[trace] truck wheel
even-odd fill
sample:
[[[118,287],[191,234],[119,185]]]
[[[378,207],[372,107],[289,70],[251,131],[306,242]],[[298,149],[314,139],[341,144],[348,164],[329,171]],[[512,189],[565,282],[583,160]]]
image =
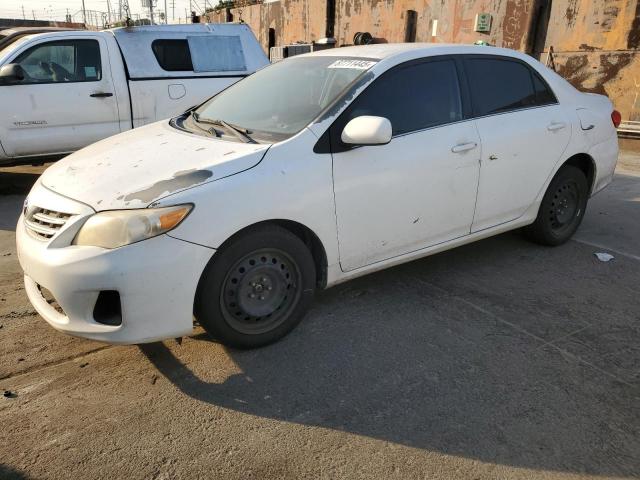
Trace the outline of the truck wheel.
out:
[[[540,244],[554,246],[563,244],[574,234],[581,222],[585,212],[588,198],[588,187],[586,178],[583,172],[574,166],[566,165],[561,168],[551,182],[544,196],[535,222],[524,229],[525,234],[532,240]]]
[[[196,318],[209,333],[226,345],[238,348],[256,348],[272,343],[282,338],[298,324],[308,309],[315,291],[315,265],[308,247],[296,236],[287,230],[275,225],[263,225],[241,234],[217,252],[207,266],[199,282],[194,311]]]

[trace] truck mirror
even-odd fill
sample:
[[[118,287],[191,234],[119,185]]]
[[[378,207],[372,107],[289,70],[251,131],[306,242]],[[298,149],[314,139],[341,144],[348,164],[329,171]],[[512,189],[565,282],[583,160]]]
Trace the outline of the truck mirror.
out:
[[[18,64],[13,63],[11,64],[7,64],[0,67],[0,83],[4,84],[19,83],[25,79],[25,73],[22,67]]]

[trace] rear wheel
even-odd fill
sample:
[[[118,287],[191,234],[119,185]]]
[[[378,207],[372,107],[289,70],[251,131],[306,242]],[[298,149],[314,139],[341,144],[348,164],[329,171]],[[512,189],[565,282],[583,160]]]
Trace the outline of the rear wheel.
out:
[[[541,244],[553,246],[563,244],[574,234],[581,222],[586,208],[588,197],[588,186],[586,177],[581,170],[573,166],[568,165],[561,168],[551,182],[544,196],[535,222],[524,229],[527,236],[534,241]]]
[[[199,284],[195,307],[196,318],[207,331],[227,345],[239,348],[255,348],[277,341],[295,327],[305,314],[312,299],[315,288],[315,265],[308,247],[296,236],[287,230],[275,225],[264,225],[251,230],[234,239],[217,253],[207,267]]]

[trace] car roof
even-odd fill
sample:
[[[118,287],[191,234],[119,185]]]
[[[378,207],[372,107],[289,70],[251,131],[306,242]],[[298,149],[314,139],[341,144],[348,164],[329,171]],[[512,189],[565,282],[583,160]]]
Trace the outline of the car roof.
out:
[[[425,43],[383,43],[358,46],[353,46],[336,48],[317,51],[299,56],[334,56],[364,58],[382,60],[411,53],[416,57],[427,56],[453,54],[489,54],[523,58],[525,55],[514,50],[496,47],[467,44]]]

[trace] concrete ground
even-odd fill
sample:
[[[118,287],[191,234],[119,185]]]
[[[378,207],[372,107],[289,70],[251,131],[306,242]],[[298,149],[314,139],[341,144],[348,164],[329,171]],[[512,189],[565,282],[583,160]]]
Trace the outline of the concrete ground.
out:
[[[591,200],[585,220],[574,240],[558,248],[546,248],[529,243],[517,233],[506,234],[353,281],[320,294],[308,316],[292,334],[278,344],[255,351],[235,351],[219,345],[199,331],[179,345],[174,341],[142,346],[115,347],[65,336],[48,327],[26,300],[14,246],[14,226],[25,194],[41,169],[25,168],[3,169],[0,174],[0,390],[10,390],[12,398],[0,397],[0,478],[68,479],[273,478],[368,478],[501,479],[640,478],[640,154],[622,154],[614,184]],[[603,264],[592,254],[603,251],[615,255],[615,260]]]

